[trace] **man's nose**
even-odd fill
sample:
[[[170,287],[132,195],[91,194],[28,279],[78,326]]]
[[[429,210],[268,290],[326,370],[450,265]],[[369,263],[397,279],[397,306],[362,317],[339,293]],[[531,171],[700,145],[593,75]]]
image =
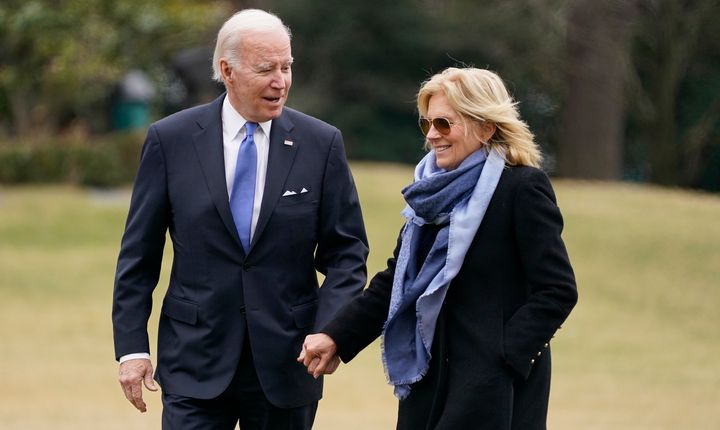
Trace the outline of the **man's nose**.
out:
[[[276,71],[278,72],[274,72],[272,76],[271,87],[277,89],[283,89],[286,87],[286,83],[285,78],[282,72],[280,71]]]

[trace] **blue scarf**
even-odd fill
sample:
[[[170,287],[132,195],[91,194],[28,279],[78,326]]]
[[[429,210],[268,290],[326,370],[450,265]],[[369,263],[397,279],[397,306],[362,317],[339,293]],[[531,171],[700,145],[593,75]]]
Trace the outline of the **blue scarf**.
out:
[[[482,220],[504,167],[504,155],[491,150],[489,154],[483,149],[472,153],[455,170],[447,171],[436,166],[435,151],[429,152],[415,168],[415,181],[402,191],[408,206],[401,212],[407,220],[402,233],[402,244],[397,260],[393,282],[389,312],[383,331],[382,358],[388,382],[395,386],[395,395],[402,400],[410,393],[410,385],[422,379],[429,367],[430,355],[437,319],[450,283],[460,270],[466,253]],[[421,267],[417,267],[417,256],[419,244],[419,228],[427,223],[441,226],[430,250]]]

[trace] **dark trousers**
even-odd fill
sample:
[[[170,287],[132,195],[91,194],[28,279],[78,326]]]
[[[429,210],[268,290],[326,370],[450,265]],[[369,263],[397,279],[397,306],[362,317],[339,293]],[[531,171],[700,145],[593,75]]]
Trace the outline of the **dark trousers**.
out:
[[[246,334],[240,362],[234,378],[227,389],[218,397],[211,399],[196,399],[164,393],[162,397],[163,403],[162,426],[163,430],[233,430],[238,422],[241,430],[311,430],[317,408],[317,401],[302,407],[286,409],[276,407],[269,402],[263,392],[258,379]]]

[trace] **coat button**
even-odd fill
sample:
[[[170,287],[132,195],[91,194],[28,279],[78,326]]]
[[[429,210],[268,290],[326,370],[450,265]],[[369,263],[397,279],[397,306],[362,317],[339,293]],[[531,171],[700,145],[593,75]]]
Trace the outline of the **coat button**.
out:
[[[531,365],[535,363],[535,359],[531,359],[530,362]]]
[[[541,356],[542,352],[538,352],[537,355],[539,358]]]
[[[546,348],[550,345],[547,343],[546,343],[544,344],[544,348]]]
[[[243,264],[243,266],[242,267],[245,272],[246,270],[246,272],[250,270],[251,266],[250,264]]]

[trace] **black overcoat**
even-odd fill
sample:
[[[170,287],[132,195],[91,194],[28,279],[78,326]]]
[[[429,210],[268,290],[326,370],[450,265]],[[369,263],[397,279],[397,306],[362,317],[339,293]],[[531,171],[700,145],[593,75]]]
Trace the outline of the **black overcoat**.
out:
[[[577,291],[573,272],[561,235],[563,222],[550,181],[541,170],[530,167],[506,167],[479,228],[467,253],[460,272],[451,283],[437,324],[429,371],[421,381],[413,385],[410,395],[399,403],[398,429],[461,429],[522,430],[545,429],[550,382],[550,342],[577,302]],[[362,295],[348,305],[322,331],[335,339],[339,355],[345,363],[380,335],[388,312],[395,265],[401,242],[399,238],[397,247],[385,270],[377,274]]]

